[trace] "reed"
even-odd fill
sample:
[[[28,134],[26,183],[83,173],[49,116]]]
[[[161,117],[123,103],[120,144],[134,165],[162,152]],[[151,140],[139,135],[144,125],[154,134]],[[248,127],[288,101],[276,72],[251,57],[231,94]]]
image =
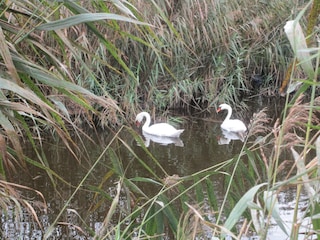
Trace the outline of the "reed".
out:
[[[138,1],[133,5],[127,1],[110,3],[101,2],[67,1],[63,3],[55,2],[12,1],[2,3],[2,18],[0,22],[1,56],[4,62],[1,79],[2,105],[6,110],[1,112],[2,126],[5,130],[3,134],[13,145],[22,164],[23,154],[20,141],[17,132],[25,131],[30,142],[34,143],[33,136],[41,140],[41,128],[51,128],[66,144],[69,150],[74,152],[77,148],[70,137],[67,125],[71,125],[76,132],[80,131],[77,125],[84,122],[90,125],[110,126],[115,127],[133,117],[138,108],[161,111],[173,108],[192,108],[200,109],[217,101],[238,102],[243,94],[247,93],[250,85],[247,72],[249,68],[257,74],[256,66],[251,67],[252,63],[258,64],[253,53],[264,51],[267,45],[263,42],[267,37],[262,39],[260,33],[277,31],[281,28],[271,29],[272,23],[281,21],[282,12],[289,12],[287,5],[280,2],[276,5],[250,4],[246,1],[225,4],[214,1],[188,1],[177,8],[173,1],[163,2],[151,1],[147,3]],[[249,23],[252,16],[238,10],[250,8],[252,13],[259,8],[261,18]],[[29,119],[33,122],[35,134],[29,130]],[[264,72],[272,74],[276,71],[268,66]],[[48,166],[39,154],[39,161]],[[274,62],[273,56],[267,62]],[[272,14],[277,8],[277,15]],[[258,39],[252,38],[250,33]]]
[[[12,41],[18,52],[69,81],[84,87],[96,94],[117,101],[120,108],[131,116],[138,107],[155,108],[161,111],[168,108],[195,107],[218,101],[227,101],[235,103],[252,88],[252,78],[258,77],[260,86],[276,88],[288,61],[284,58],[289,50],[281,36],[282,28],[278,23],[291,16],[283,13],[293,12],[288,1],[284,2],[278,1],[272,4],[254,3],[244,1],[233,1],[228,4],[214,1],[187,1],[177,7],[174,1],[161,2],[153,1],[146,3],[137,0],[133,6],[128,2],[114,4],[108,4],[97,1],[90,3],[68,1],[64,4],[52,3],[43,3],[37,6],[24,4],[24,1],[13,1],[5,6],[8,23],[3,22],[2,27],[12,35]],[[94,12],[125,14],[132,19],[127,19],[123,16],[115,18],[94,14]],[[108,119],[110,123],[123,121],[112,114]],[[138,25],[136,19],[152,25]],[[33,12],[36,22],[25,12]],[[18,27],[13,25],[18,21],[26,23]],[[91,14],[84,18],[79,14]],[[43,24],[49,20],[54,23]]]
[[[300,223],[306,216],[308,211],[316,215],[319,211],[319,202],[316,196],[315,192],[317,188],[318,174],[316,168],[311,167],[319,160],[317,159],[312,160],[313,164],[306,165],[307,160],[312,151],[314,145],[317,145],[317,157],[318,155],[318,140],[317,127],[319,119],[318,106],[319,101],[315,94],[317,86],[317,77],[313,74],[308,74],[310,79],[306,80],[298,79],[294,81],[302,81],[305,86],[300,89],[292,100],[289,100],[289,92],[287,95],[287,102],[284,108],[282,119],[278,119],[273,128],[265,137],[256,139],[253,143],[244,153],[248,158],[253,167],[260,161],[265,165],[265,170],[266,182],[261,182],[261,178],[257,178],[257,183],[248,191],[237,202],[223,226],[230,230],[234,227],[235,223],[244,215],[246,210],[250,209],[253,227],[262,239],[267,239],[267,230],[271,223],[272,218],[284,233],[291,239],[297,239],[302,230],[306,236],[319,233],[313,231],[311,225],[305,226],[304,230],[300,229]],[[280,191],[290,186],[296,186],[297,190],[297,195],[296,204],[292,221],[292,226],[288,227],[285,222],[279,215],[279,208],[277,198]],[[259,128],[264,132],[268,132],[264,125],[266,120],[254,117],[251,126],[251,137],[255,133],[260,133]],[[309,197],[308,205],[308,210],[302,210],[301,218],[298,217],[298,213],[301,209],[298,207],[301,195],[302,186],[301,182]],[[293,166],[286,177],[280,175],[288,161],[280,161],[281,156],[291,151]],[[316,50],[313,55],[304,59],[299,54],[300,61],[306,62],[310,63],[310,59],[315,59],[315,65],[318,70],[319,54],[319,50]],[[311,88],[311,96],[308,98],[303,95],[306,91],[307,86]],[[319,226],[318,220],[311,217],[313,226]],[[236,165],[237,169],[232,172],[242,172],[237,160]],[[268,146],[273,146],[272,151],[265,152]],[[302,15],[299,15],[295,21],[301,20]],[[309,52],[309,49],[300,49],[300,51]],[[237,178],[232,175],[229,182]],[[299,41],[299,39],[289,39],[292,41]],[[261,112],[256,115],[257,116],[265,113]],[[299,153],[294,149],[301,149]],[[237,183],[232,186],[238,188]],[[292,171],[297,171],[294,175]]]

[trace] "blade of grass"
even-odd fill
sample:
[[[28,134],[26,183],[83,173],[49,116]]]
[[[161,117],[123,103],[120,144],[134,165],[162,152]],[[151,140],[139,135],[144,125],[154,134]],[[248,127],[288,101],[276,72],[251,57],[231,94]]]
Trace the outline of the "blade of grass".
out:
[[[65,28],[66,28],[82,23],[94,22],[104,20],[110,20],[123,21],[135,24],[147,25],[151,26],[150,24],[143,22],[142,22],[126,17],[117,14],[107,13],[82,13],[63,19],[47,23],[41,25],[36,28],[38,30],[50,31],[55,30],[59,30]]]
[[[279,206],[277,198],[274,191],[264,191],[263,195],[265,204],[267,209],[271,214],[273,218],[276,222],[277,224],[286,235],[289,236],[288,231],[287,233],[287,228],[283,220],[281,219],[279,210]]]
[[[257,193],[260,189],[262,187],[267,185],[267,183],[262,183],[253,187],[242,196],[242,197],[237,203],[227,218],[223,226],[230,231],[232,230],[232,229],[235,225],[240,219],[245,210],[248,208],[248,203],[253,201],[254,198]]]

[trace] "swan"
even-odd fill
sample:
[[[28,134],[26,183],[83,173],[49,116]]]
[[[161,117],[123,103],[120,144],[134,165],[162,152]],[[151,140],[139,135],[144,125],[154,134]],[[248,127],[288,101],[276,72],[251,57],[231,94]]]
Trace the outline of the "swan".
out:
[[[146,118],[146,120],[142,128],[142,131],[147,134],[156,136],[161,137],[169,137],[178,138],[180,135],[184,130],[185,129],[177,129],[170,125],[171,124],[164,123],[160,123],[154,124],[150,126],[151,118],[150,119],[150,114],[146,112],[140,112],[136,117],[135,121],[136,121],[137,126],[139,126],[143,119]]]
[[[240,136],[243,136],[245,133],[247,129],[247,128],[243,122],[241,120],[237,119],[230,119],[230,118],[232,114],[232,109],[229,105],[224,103],[224,104],[219,105],[217,112],[219,112],[222,110],[227,110],[228,112],[227,116],[226,117],[222,123],[221,126],[222,129],[227,131],[240,134]]]

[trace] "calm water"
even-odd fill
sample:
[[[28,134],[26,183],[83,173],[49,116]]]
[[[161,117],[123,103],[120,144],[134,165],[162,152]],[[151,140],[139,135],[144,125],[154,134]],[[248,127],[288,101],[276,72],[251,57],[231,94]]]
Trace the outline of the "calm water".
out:
[[[176,174],[180,176],[186,176],[216,164],[232,158],[241,150],[242,142],[238,140],[223,141],[220,124],[227,113],[216,115],[213,108],[211,113],[185,115],[179,116],[186,120],[179,126],[186,130],[181,136],[181,142],[164,145],[155,142],[151,139],[148,144],[148,149],[164,168],[169,175]],[[31,168],[14,176],[13,180],[36,189],[43,193],[48,205],[48,211],[39,215],[39,219],[44,227],[49,226],[74,190],[72,186],[77,186],[81,180],[113,138],[114,134],[103,130],[98,136],[94,138],[94,142],[87,141],[83,143],[86,149],[82,148],[83,156],[80,165],[65,147],[63,143],[48,139],[44,141],[47,161],[52,169],[64,178],[69,185],[58,182],[57,187],[58,193],[54,189],[53,185],[46,173],[39,169]],[[80,191],[70,204],[70,210],[61,216],[63,221],[72,224],[68,226],[59,226],[55,230],[53,239],[86,239],[81,231],[77,230],[76,225],[83,226],[75,211],[83,218],[90,228],[97,229],[105,217],[111,201],[104,201],[98,210],[88,213],[94,194],[88,191]],[[1,221],[2,227],[2,238],[7,239],[19,239],[19,235],[23,239],[42,239],[42,231],[32,223],[30,214],[26,211],[20,223],[15,222],[14,209],[8,209],[7,213],[2,215]],[[111,146],[121,159],[127,177],[143,176],[151,177],[149,172],[142,168],[131,152],[119,141],[115,141]],[[115,182],[106,186],[103,180],[111,168],[109,154],[105,154],[84,185],[86,189],[104,183],[105,191],[111,195],[115,194]],[[277,116],[281,110],[281,103],[277,101],[264,99],[264,105],[256,98],[249,105],[249,111],[234,112],[233,117],[242,118],[247,124],[254,111],[261,110],[264,106],[268,107],[270,116]],[[139,145],[128,131],[123,130],[119,135],[139,158],[148,161],[149,158],[144,149]],[[289,191],[280,194],[280,202],[283,208],[281,213],[290,219],[291,205],[295,196],[293,191]],[[223,198],[225,190],[222,183],[224,177],[220,176],[213,180],[219,198]],[[32,191],[26,191],[24,196],[39,200]],[[274,236],[281,235],[281,231],[273,229],[269,232]],[[154,171],[162,177],[164,173],[154,167]],[[140,129],[133,128],[139,133]]]

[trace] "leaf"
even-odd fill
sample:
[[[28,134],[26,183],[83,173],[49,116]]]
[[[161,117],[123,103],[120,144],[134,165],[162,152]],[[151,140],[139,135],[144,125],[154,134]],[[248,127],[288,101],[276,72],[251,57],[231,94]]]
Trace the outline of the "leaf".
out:
[[[13,59],[17,67],[18,71],[29,74],[30,76],[47,85],[56,88],[60,89],[64,94],[68,95],[71,99],[89,109],[94,110],[89,104],[80,97],[70,94],[73,93],[83,94],[90,98],[94,100],[103,106],[107,106],[112,108],[120,112],[120,109],[114,101],[106,101],[100,97],[94,94],[88,90],[71,82],[66,81],[57,77],[43,69],[41,69],[37,66],[25,60],[15,56]]]
[[[175,205],[167,205],[168,201],[168,200],[164,195],[160,195],[159,197],[160,201],[164,202],[166,205],[163,209],[164,214],[167,218],[169,222],[169,224],[172,230],[175,232],[177,231],[177,228],[179,223],[178,216],[175,210],[176,210],[174,206]]]
[[[254,203],[252,202],[248,204],[249,206],[252,220],[255,231],[259,234],[261,234],[262,231],[266,231],[265,222],[263,211],[263,209],[260,204],[259,200],[257,200],[257,203]]]
[[[134,18],[136,18],[130,9],[126,7],[124,3],[128,4],[128,5],[136,10],[137,10],[134,6],[127,1],[121,0],[122,1],[118,0],[113,0],[113,4],[120,10],[124,13]]]
[[[198,203],[202,203],[204,200],[204,196],[203,187],[198,176],[195,176],[194,178],[195,188],[197,201]]]
[[[318,168],[317,173],[317,177],[320,177],[320,166],[319,168],[320,164],[320,136],[319,136],[316,141],[315,143],[316,147],[317,162]],[[316,192],[319,192],[320,186],[319,180],[318,182],[317,180],[316,190],[315,188]]]
[[[12,124],[8,119],[3,113],[4,112],[0,111],[0,125],[5,131],[7,136],[12,144],[12,145],[16,151],[17,154],[20,160],[24,159],[23,158],[23,152],[22,147],[20,143],[19,137]],[[22,164],[24,164],[23,160],[22,162],[21,160]]]
[[[314,196],[315,200],[312,205],[313,207],[313,212],[312,221],[313,229],[320,229],[320,220],[319,216],[320,210],[319,198],[315,196],[319,195],[317,194]],[[317,176],[319,179],[320,173],[320,135],[315,142],[316,147],[317,161],[318,170],[317,171]],[[320,184],[318,180],[316,180],[315,183],[315,192],[318,193],[320,188]],[[320,239],[320,234],[317,234],[318,239]]]
[[[264,191],[263,197],[264,195],[264,200],[267,210],[272,213],[271,214],[273,218],[284,233],[288,236],[289,236],[285,225],[280,216],[279,209],[278,201],[273,191]]]
[[[82,13],[71,17],[51,22],[47,23],[41,25],[36,28],[38,30],[46,30],[44,31],[57,30],[67,28],[81,23],[92,22],[94,22],[104,20],[113,20],[129,22],[134,24],[147,25],[151,26],[152,25],[139,21],[126,17],[117,14],[107,13]]]
[[[0,77],[0,89],[5,89],[13,92],[34,103],[40,106],[48,109],[51,111],[56,111],[44,102],[36,95],[32,92],[19,86],[19,85],[15,83]]]
[[[120,200],[121,185],[121,181],[120,180],[117,184],[117,191],[115,196],[114,197],[110,207],[108,211],[107,215],[104,220],[98,232],[98,236],[102,236],[105,231],[107,231],[108,227],[109,226],[112,219],[112,217],[115,213]]]
[[[299,23],[299,21],[295,20],[290,20],[292,21],[287,21],[286,25],[284,27],[285,32],[290,42],[292,48],[300,64],[303,69],[308,75],[310,79],[313,79],[314,74],[314,70],[311,59],[310,58],[309,52],[304,50],[308,49],[305,36],[304,35],[303,31]]]
[[[8,70],[10,74],[10,75],[15,82],[21,86],[22,84],[20,80],[19,76],[15,67],[13,63],[8,45],[6,42],[2,29],[0,25],[0,54],[4,62],[6,67]]]
[[[162,201],[156,201],[157,204],[153,204],[150,208],[148,212],[147,221],[145,225],[144,224],[144,229],[145,231],[149,236],[156,235],[160,234],[164,232],[165,221],[164,220],[164,215],[161,209],[163,209],[163,203],[160,202]]]
[[[123,166],[120,160],[114,151],[114,149],[110,148],[108,150],[108,155],[110,160],[111,160],[113,168],[112,169],[116,174],[122,177],[124,176],[124,173]]]
[[[295,151],[293,147],[291,147],[291,151],[295,161],[297,169],[297,175],[302,175],[301,178],[303,182],[304,187],[310,199],[314,199],[313,198],[316,194],[315,190],[313,188],[310,183],[310,180],[307,174],[306,165],[305,167],[304,159]]]
[[[215,209],[213,210],[218,210],[217,208],[218,204],[217,204],[218,202],[216,196],[216,194],[214,192],[214,184],[213,184],[211,179],[205,179],[205,182],[207,186],[207,194],[208,198],[211,208]]]
[[[248,203],[253,201],[253,199],[258,190],[263,186],[264,186],[268,183],[263,183],[253,187],[248,191],[245,194],[238,202],[232,210],[227,219],[224,225],[225,228],[231,231],[231,230],[234,226],[240,219],[241,216],[248,206]]]

